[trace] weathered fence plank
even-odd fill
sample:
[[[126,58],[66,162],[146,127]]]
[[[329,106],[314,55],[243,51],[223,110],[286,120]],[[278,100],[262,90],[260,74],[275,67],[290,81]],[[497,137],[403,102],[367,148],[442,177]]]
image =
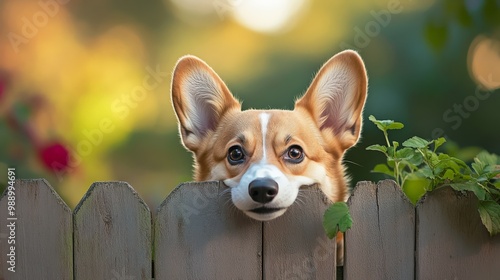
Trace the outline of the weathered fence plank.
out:
[[[122,182],[100,182],[93,184],[75,209],[74,214],[74,267],[75,279],[151,279],[152,271],[151,214],[147,206],[129,184]]]
[[[284,215],[272,221],[263,223],[264,236],[263,241],[264,262],[263,267],[264,271],[263,279],[336,279],[336,267],[335,261],[336,253],[335,239],[331,240],[327,237],[322,226],[323,214],[331,203],[316,186],[301,188],[297,201],[288,210]]]
[[[154,249],[156,279],[335,279],[335,241],[327,238],[321,226],[322,216],[330,203],[315,186],[302,189],[298,199],[282,217],[268,222],[261,222],[250,219],[232,204],[229,189],[219,182],[186,183],[176,188],[160,206],[154,224],[154,248],[152,242],[151,211],[126,182],[94,183],[71,215],[71,211],[45,180],[17,180],[15,186],[16,220],[9,219],[7,192],[0,199],[0,279],[152,279],[151,255]],[[355,224],[346,234],[344,279],[497,279],[500,274],[500,235],[491,238],[481,222],[477,209],[477,199],[471,193],[461,194],[448,187],[439,189],[427,195],[415,209],[393,181],[385,180],[375,184],[368,182],[358,183],[348,203]],[[8,272],[11,234],[7,225],[15,221],[16,273]]]
[[[344,279],[414,279],[414,255],[415,233],[415,208],[406,198],[394,181],[390,180],[383,180],[376,185],[370,182],[362,182],[358,183],[349,201],[351,214],[354,222],[352,228],[346,233],[344,273]]]
[[[46,181],[42,179],[35,180],[17,180],[15,184],[15,216],[9,216],[7,190],[0,200],[0,275],[0,279],[73,279],[73,266],[72,219],[71,210]],[[11,258],[6,254],[10,254],[10,246],[15,246],[15,274],[7,269],[11,266],[6,262]],[[12,233],[6,225],[15,223]],[[7,240],[15,240],[15,244],[9,244]],[[14,217],[18,220],[6,220]],[[11,239],[12,235],[16,239]]]
[[[453,191],[449,186],[432,192],[425,197],[417,206],[417,238],[416,271],[418,279],[500,279],[500,234],[491,238],[482,224],[478,213],[477,200],[472,193],[461,194]]]
[[[160,206],[155,219],[155,279],[262,279],[262,223],[258,222],[247,217],[231,203],[229,189],[218,182],[204,182],[200,183],[186,183],[177,187]]]

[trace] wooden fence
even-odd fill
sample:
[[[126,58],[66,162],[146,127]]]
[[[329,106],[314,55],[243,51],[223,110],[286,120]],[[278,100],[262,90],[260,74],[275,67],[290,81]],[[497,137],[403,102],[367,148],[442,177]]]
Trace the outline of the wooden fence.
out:
[[[282,217],[270,222],[258,222],[248,218],[231,204],[227,188],[218,182],[186,183],[176,188],[159,207],[153,221],[150,210],[129,184],[122,182],[94,183],[73,212],[45,180],[17,180],[15,186],[15,215],[10,217],[8,209],[9,198],[5,192],[0,201],[0,279],[110,279],[114,280],[155,279],[336,279],[335,242],[326,238],[321,225],[322,216],[329,203],[314,186],[302,190],[299,199]],[[378,183],[359,182],[349,202],[354,222],[352,229],[347,232],[343,279],[500,279],[500,236],[490,237],[482,225],[477,210],[477,201],[469,194],[460,194],[444,188],[429,195],[415,207],[407,200],[393,181],[386,180]],[[15,263],[15,272],[9,271]]]

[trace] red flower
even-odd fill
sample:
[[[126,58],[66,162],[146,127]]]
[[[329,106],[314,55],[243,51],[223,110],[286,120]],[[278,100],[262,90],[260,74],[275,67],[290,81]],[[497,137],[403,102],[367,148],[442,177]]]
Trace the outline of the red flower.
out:
[[[69,161],[70,155],[68,149],[61,144],[56,142],[57,143],[51,143],[40,148],[38,154],[45,167],[55,172],[60,172],[68,169],[69,165]]]

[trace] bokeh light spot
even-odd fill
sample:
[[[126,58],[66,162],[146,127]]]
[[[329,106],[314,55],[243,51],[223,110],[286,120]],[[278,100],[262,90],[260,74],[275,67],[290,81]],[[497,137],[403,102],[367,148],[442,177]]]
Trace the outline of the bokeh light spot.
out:
[[[237,5],[235,5],[233,13],[235,18],[239,23],[252,30],[265,33],[270,33],[282,31],[292,26],[297,17],[307,4],[307,0],[253,0],[251,1],[242,1]]]
[[[500,87],[500,41],[498,40],[492,39],[482,35],[478,35],[471,44],[468,55],[468,65],[470,74],[477,84],[488,90],[494,90]]]

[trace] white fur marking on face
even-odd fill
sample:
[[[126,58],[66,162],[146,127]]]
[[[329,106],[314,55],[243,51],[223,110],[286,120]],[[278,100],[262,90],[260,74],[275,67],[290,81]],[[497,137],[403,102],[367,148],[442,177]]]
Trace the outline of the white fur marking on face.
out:
[[[261,123],[262,141],[262,147],[263,155],[261,161],[261,163],[265,163],[267,162],[266,149],[266,142],[267,128],[270,117],[270,114],[268,113],[262,113],[258,115]]]
[[[254,163],[250,167],[244,174],[239,181],[232,179],[228,179],[224,180],[224,183],[231,188],[231,193],[233,204],[239,209],[243,211],[249,216],[257,220],[265,221],[273,219],[283,214],[289,206],[293,204],[296,199],[301,186],[317,183],[317,180],[304,176],[287,175],[274,165],[270,164]],[[278,183],[279,189],[278,195],[270,202],[265,204],[268,208],[282,208],[282,210],[268,214],[258,214],[251,211],[253,209],[264,206],[260,203],[253,201],[249,195],[248,188],[250,183],[257,178],[268,178],[273,180]]]
[[[287,175],[275,165],[267,163],[266,144],[266,138],[268,129],[268,125],[271,113],[260,113],[259,118],[261,126],[262,140],[262,157],[260,161],[251,164],[240,178],[228,178],[223,181],[227,186],[231,187],[231,195],[233,204],[239,209],[252,218],[262,221],[271,220],[285,213],[287,208],[294,203],[298,195],[299,189],[302,186],[317,183],[317,180],[304,176]],[[249,194],[249,186],[251,182],[259,178],[266,178],[274,180],[278,184],[279,190],[277,196],[271,201],[264,204],[254,201]],[[281,209],[274,212],[266,214],[261,214],[251,211],[257,208],[264,207],[271,208]],[[319,170],[319,178],[324,173]]]

